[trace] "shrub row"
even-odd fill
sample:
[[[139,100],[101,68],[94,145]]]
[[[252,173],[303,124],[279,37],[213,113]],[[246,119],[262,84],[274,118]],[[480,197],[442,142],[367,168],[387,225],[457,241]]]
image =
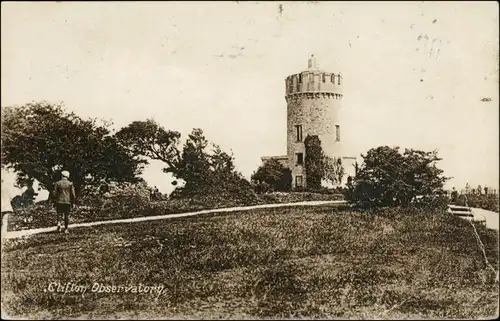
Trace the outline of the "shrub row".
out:
[[[492,211],[499,212],[499,195],[480,195],[468,194],[466,198],[462,195],[457,198],[455,202],[457,205],[461,205],[463,206],[467,205],[471,207],[480,208]]]

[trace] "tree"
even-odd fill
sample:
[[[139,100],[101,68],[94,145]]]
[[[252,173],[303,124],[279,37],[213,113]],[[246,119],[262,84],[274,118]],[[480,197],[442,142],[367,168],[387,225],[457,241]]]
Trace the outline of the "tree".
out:
[[[122,148],[111,134],[108,128],[110,123],[98,124],[95,119],[84,120],[73,113],[68,113],[62,104],[52,104],[45,102],[38,102],[20,106],[2,108],[2,166],[14,169],[17,173],[17,179],[18,185],[24,186],[36,179],[42,188],[51,191],[54,181],[59,179],[59,173],[63,170],[70,171],[77,195],[90,189],[95,189],[103,183],[116,182],[136,182],[142,180],[137,176],[141,174],[143,162],[133,158],[128,151]]]
[[[309,135],[304,139],[305,149],[305,169],[307,182],[306,184],[308,189],[317,190],[321,188],[321,181],[324,176],[324,170],[323,163],[325,158],[319,137],[316,135]]]
[[[118,131],[115,135],[121,146],[127,149],[135,156],[143,157],[143,161],[147,162],[147,158],[155,160],[159,160],[167,164],[168,167],[164,169],[165,172],[168,168],[171,171],[178,166],[181,156],[178,147],[180,136],[180,132],[167,130],[151,119],[144,121],[135,121]]]
[[[175,175],[176,178],[184,180],[186,183],[183,189],[188,195],[198,194],[213,188],[216,178],[212,170],[212,158],[207,149],[209,145],[208,141],[205,137],[201,129],[193,129],[193,130],[184,144],[180,158],[175,162],[176,166],[171,166],[165,169],[165,172],[169,172]],[[218,170],[223,170],[223,161],[216,162]]]
[[[280,162],[275,159],[271,159],[266,161],[253,173],[251,177],[251,181],[256,185],[256,189],[260,192],[265,192],[269,190],[274,191],[279,191],[283,192],[290,191],[291,187],[292,179],[291,171],[283,166]]]
[[[341,183],[345,173],[342,163],[340,158],[332,157],[329,156],[324,153],[321,145],[321,141],[317,135],[308,135],[305,140],[305,168],[307,180],[307,188],[311,190],[320,190],[322,180],[335,185]]]
[[[236,200],[240,203],[245,204],[255,200],[256,196],[250,183],[243,176],[243,175],[235,170],[233,155],[222,151],[218,145],[210,144],[204,135],[202,130],[195,128],[188,137],[183,147],[180,158],[175,162],[175,166],[167,168],[165,172],[171,172],[178,178],[183,180],[187,183],[181,188],[178,188],[177,196],[182,197],[198,197],[208,196],[213,200],[227,201],[228,200]]]
[[[147,162],[147,158],[163,161],[166,165],[162,170],[166,173],[171,173],[175,178],[185,181],[184,186],[177,186],[172,195],[174,197],[192,197],[200,195],[215,195],[229,198],[228,193],[247,193],[241,188],[250,188],[250,183],[243,178],[241,174],[235,171],[233,155],[222,151],[220,147],[209,142],[204,135],[203,130],[196,128],[189,134],[181,149],[180,145],[180,133],[165,129],[153,120],[136,121],[121,129],[116,135],[121,145],[135,155]]]
[[[398,147],[381,146],[368,151],[366,155],[362,155],[363,162],[349,187],[347,199],[363,207],[398,206],[406,207],[411,206],[438,205],[437,201],[444,195],[443,185],[448,178],[442,176],[443,171],[436,167],[436,162],[440,160],[436,151],[429,152],[407,149],[401,154]]]
[[[340,158],[330,157],[325,155],[323,159],[323,179],[330,183],[335,185],[341,183],[345,173],[342,163]]]

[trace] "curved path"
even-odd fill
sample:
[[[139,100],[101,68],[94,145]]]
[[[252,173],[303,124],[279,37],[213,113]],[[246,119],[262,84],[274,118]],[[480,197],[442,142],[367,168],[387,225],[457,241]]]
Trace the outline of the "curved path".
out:
[[[88,227],[100,225],[115,224],[139,222],[145,221],[169,219],[183,217],[222,212],[227,212],[242,211],[263,208],[272,208],[292,206],[313,206],[331,204],[346,204],[346,201],[306,201],[304,202],[269,204],[249,206],[203,210],[199,211],[175,214],[168,214],[156,216],[139,217],[135,218],[90,222],[86,223],[70,224],[69,228]],[[56,227],[49,227],[47,228],[42,228],[7,232],[5,236],[2,235],[2,238],[10,239],[37,234],[51,232],[56,230]]]
[[[225,208],[204,210],[193,212],[174,214],[168,214],[156,216],[141,217],[125,219],[91,222],[86,223],[70,224],[70,228],[87,227],[102,225],[113,224],[129,223],[156,220],[170,219],[174,218],[194,216],[213,213],[224,212],[242,211],[263,208],[272,208],[292,206],[313,206],[331,204],[346,204],[346,201],[306,201],[304,202],[269,204],[240,207]],[[499,213],[477,208],[472,208],[474,214],[483,216],[486,220],[486,227],[492,229],[499,230]],[[56,227],[49,227],[47,228],[43,228],[15,231],[7,232],[6,236],[1,237],[8,239],[55,231]]]
[[[486,227],[492,229],[499,230],[499,213],[498,213],[491,211],[478,208],[471,208],[472,211],[475,216],[481,216],[485,218],[486,222]]]

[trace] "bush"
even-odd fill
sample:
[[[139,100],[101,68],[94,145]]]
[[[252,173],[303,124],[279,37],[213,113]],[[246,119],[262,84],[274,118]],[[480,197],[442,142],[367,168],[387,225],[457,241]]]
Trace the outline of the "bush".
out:
[[[15,209],[13,213],[9,216],[8,227],[8,231],[15,230],[20,230],[37,227],[38,228],[54,226],[56,225],[56,213],[54,208],[47,202],[42,203],[37,203],[27,208]]]
[[[406,207],[414,206],[433,207],[439,207],[443,206],[444,195],[443,186],[447,178],[442,176],[443,171],[434,165],[441,159],[437,157],[437,152],[426,152],[407,148],[404,153],[400,153],[398,147],[391,148],[387,146],[382,146],[368,151],[366,155],[362,155],[363,163],[357,171],[356,175],[348,184],[347,199],[362,208],[387,207],[395,206]]]
[[[251,180],[254,185],[254,190],[258,193],[263,193],[271,191],[279,191],[283,192],[291,190],[292,178],[290,169],[284,167],[275,159],[271,159],[265,162],[251,175]]]
[[[472,194],[467,194],[465,198],[464,194],[459,196],[456,201],[457,205],[463,206],[467,205],[471,207],[480,208],[496,212],[499,212],[499,196],[491,194],[489,195],[480,194],[482,195]]]
[[[195,201],[205,202],[208,208],[214,206],[218,207],[217,204],[231,204],[235,206],[240,205],[252,205],[258,203],[259,199],[251,183],[246,180],[242,175],[236,172],[222,172],[220,173],[213,173],[210,178],[208,176],[205,180],[203,189],[194,191],[185,187],[179,187],[174,190],[170,196],[171,200],[187,199],[191,202],[197,202]]]
[[[339,194],[316,193],[308,192],[301,192],[285,193],[276,192],[272,193],[261,194],[261,197],[264,203],[292,203],[308,201],[330,201],[343,200],[343,195]]]
[[[143,216],[150,210],[150,191],[146,184],[121,184],[119,185],[111,186],[110,191],[104,194],[102,205],[98,213],[99,219],[129,218]]]

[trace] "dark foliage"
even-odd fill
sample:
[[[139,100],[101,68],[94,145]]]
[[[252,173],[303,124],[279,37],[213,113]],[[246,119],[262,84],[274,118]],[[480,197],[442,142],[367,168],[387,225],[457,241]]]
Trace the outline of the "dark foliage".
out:
[[[181,180],[186,184],[177,187],[172,194],[171,198],[190,198],[237,199],[243,202],[257,198],[251,185],[234,167],[233,156],[221,150],[219,146],[209,143],[202,130],[196,128],[192,130],[181,149],[180,145],[180,136],[178,132],[166,130],[153,120],[146,121],[136,121],[120,130],[116,135],[122,146],[138,157],[149,158],[163,161],[166,165],[163,171],[171,174],[177,179]]]
[[[36,179],[44,189],[51,191],[54,182],[59,179],[59,175],[62,170],[69,171],[78,196],[89,190],[95,189],[104,182],[140,182],[139,176],[143,168],[143,162],[134,158],[127,150],[120,146],[115,138],[108,129],[109,124],[98,124],[95,119],[84,120],[73,113],[66,112],[64,106],[40,102],[21,106],[2,108],[2,166],[14,169],[17,173],[17,179],[18,185],[23,186]]]
[[[499,194],[474,194],[458,195],[455,201],[456,205],[460,205],[464,206],[466,205],[471,207],[480,208],[492,211],[499,212]]]
[[[252,174],[251,179],[252,182],[255,186],[255,190],[259,193],[269,192],[272,191],[287,192],[291,190],[292,178],[290,169],[286,168],[278,161],[274,159],[271,159],[266,161]]]
[[[307,188],[312,190],[321,188],[321,181],[323,177],[323,163],[324,155],[323,150],[321,146],[321,141],[317,135],[309,135],[304,139],[305,149],[305,168],[307,183]]]
[[[398,147],[384,146],[368,150],[367,155],[361,155],[364,160],[363,164],[358,168],[357,173],[348,186],[347,199],[364,208],[395,206],[406,207],[410,206],[423,207],[444,207],[447,203],[447,199],[443,189],[443,184],[448,179],[442,176],[443,171],[434,164],[441,159],[437,157],[437,152],[426,152],[407,148],[404,153],[400,153]]]

